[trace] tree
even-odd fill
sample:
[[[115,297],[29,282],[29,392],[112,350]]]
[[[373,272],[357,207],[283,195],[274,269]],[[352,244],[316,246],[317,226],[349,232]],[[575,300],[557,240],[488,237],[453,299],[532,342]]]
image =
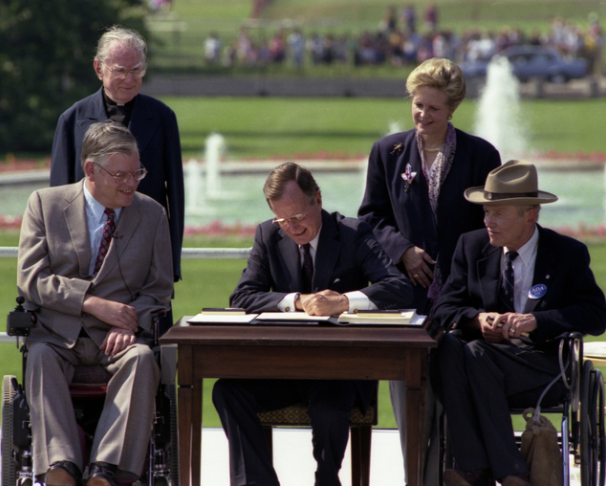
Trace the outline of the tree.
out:
[[[98,39],[106,28],[116,24],[136,29],[147,38],[147,34],[143,21],[145,9],[138,0],[0,0],[0,96],[0,153],[16,151],[50,152],[55,127],[60,114],[78,100],[94,92],[100,85],[92,67],[92,63]]]

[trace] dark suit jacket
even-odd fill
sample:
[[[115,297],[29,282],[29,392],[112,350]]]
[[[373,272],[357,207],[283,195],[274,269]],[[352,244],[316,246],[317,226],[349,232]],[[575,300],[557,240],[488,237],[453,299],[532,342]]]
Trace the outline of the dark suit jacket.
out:
[[[168,215],[173,257],[173,268],[176,280],[181,278],[180,260],[184,227],[184,187],[180,140],[176,118],[174,112],[162,102],[148,96],[140,94],[135,97],[129,127],[138,144],[141,162],[149,172],[138,186],[138,191],[149,196],[161,204],[166,210]],[[98,92],[78,102],[60,116],[53,141],[51,164],[51,186],[63,185],[79,181],[84,177],[81,161],[82,144],[85,132],[94,123],[107,120],[101,88]]]
[[[598,286],[589,265],[590,257],[586,246],[578,241],[537,225],[539,237],[533,284],[544,284],[548,287],[545,295],[538,299],[528,299],[524,313],[532,313],[536,318],[538,327],[529,338],[521,338],[520,348],[533,348],[552,352],[555,348],[553,338],[565,332],[577,331],[585,334],[600,335],[606,330],[606,304],[603,292]],[[440,297],[434,321],[444,329],[463,326],[481,312],[499,312],[500,263],[502,248],[490,246],[487,230],[479,230],[462,235],[457,246],[453,260],[451,272]]]
[[[408,248],[416,246],[425,250],[438,264],[444,280],[449,276],[452,256],[458,239],[462,233],[483,227],[483,208],[465,201],[463,191],[472,186],[483,186],[489,172],[500,165],[500,155],[493,146],[484,140],[456,129],[456,153],[450,170],[440,190],[436,215],[431,210],[428,192],[428,183],[424,177],[414,129],[385,137],[374,144],[370,154],[365,194],[358,213],[359,218],[371,225],[378,240],[392,260],[404,271],[401,257]],[[421,314],[426,311],[427,290],[419,286],[414,286],[413,304]],[[411,170],[417,174],[410,186],[400,176],[405,172],[407,164],[411,164]],[[402,144],[401,150],[394,150],[397,144]]]
[[[322,212],[322,226],[314,264],[313,287],[319,290],[329,289],[342,293],[359,290],[366,294],[380,309],[406,308],[411,304],[411,285],[407,278],[398,271],[375,239],[369,226],[353,218],[346,218],[337,213]],[[298,245],[276,225],[267,220],[258,226],[252,251],[239,283],[230,298],[230,305],[244,308],[249,312],[277,311],[277,303],[289,293],[302,291],[301,265]],[[357,386],[364,408],[368,406],[376,381],[358,380]]]
[[[411,304],[411,284],[392,263],[374,237],[368,225],[353,218],[347,218],[337,213],[322,212],[322,226],[315,260],[312,287],[319,290],[331,289],[340,293],[360,290],[381,309],[392,309],[405,308]],[[249,312],[277,311],[277,304],[289,293],[302,292],[301,262],[298,245],[270,220],[258,225],[252,251],[239,283],[230,298],[230,305],[244,308]]]
[[[131,305],[136,309],[139,327],[151,332],[152,313],[158,310],[167,310],[173,290],[172,265],[166,254],[171,250],[166,214],[163,208],[147,196],[136,194],[132,205],[123,208],[115,232],[120,238],[113,238],[101,268],[95,276],[88,274],[92,257],[86,215],[82,182],[70,185],[36,191],[30,196],[23,220],[19,247],[17,280],[19,292],[26,300],[28,308],[37,310],[38,323],[32,330],[27,340],[28,344],[43,341],[70,348],[75,346],[82,326],[97,345],[101,345],[111,326],[91,315],[82,313],[82,303],[86,295],[90,293],[102,298]]]

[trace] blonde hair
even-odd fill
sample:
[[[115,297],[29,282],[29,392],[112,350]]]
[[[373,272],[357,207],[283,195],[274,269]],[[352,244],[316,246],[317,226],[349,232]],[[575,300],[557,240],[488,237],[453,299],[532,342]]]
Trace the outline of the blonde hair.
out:
[[[464,76],[460,67],[448,59],[434,58],[425,61],[412,71],[408,77],[406,83],[406,87],[410,97],[414,97],[416,90],[422,87],[428,87],[437,89],[443,91],[447,96],[449,106],[454,110],[458,107],[465,97],[466,93],[466,85]]]

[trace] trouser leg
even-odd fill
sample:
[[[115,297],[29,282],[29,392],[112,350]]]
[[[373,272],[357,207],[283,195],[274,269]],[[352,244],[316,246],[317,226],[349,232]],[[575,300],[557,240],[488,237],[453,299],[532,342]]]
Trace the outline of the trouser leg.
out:
[[[82,451],[74,411],[69,392],[69,385],[72,379],[77,359],[71,350],[44,343],[36,343],[28,347],[28,356],[25,379],[27,400],[30,408],[30,417],[33,437],[34,475],[45,474],[50,465],[57,461],[66,460],[75,464],[82,470],[83,466]]]
[[[540,353],[530,351],[520,353],[520,349],[508,344],[493,344],[480,340],[471,342],[465,346],[464,356],[467,373],[484,445],[494,477],[499,478],[515,474],[525,474],[529,472],[526,462],[515,443],[514,433],[509,410],[510,406],[534,406],[543,390],[559,371],[558,365],[553,358]],[[563,386],[558,384],[548,395],[542,405],[557,403],[564,393]]]
[[[342,380],[328,381],[323,380],[311,382],[308,392],[309,402],[309,415],[311,423],[313,439],[313,453],[318,465],[316,473],[315,486],[341,486],[338,474],[341,467],[349,436],[349,418],[357,396],[355,382]]]
[[[406,459],[407,455],[406,420],[406,390],[407,392],[406,382],[402,380],[393,380],[389,382],[390,398],[396,423],[398,428],[401,447],[404,465],[404,484],[407,485],[407,474]]]
[[[476,469],[488,468],[490,464],[484,446],[479,424],[477,420],[471,387],[466,372],[464,358],[464,350],[465,342],[450,334],[445,334],[441,339],[436,351],[432,356],[430,363],[432,386],[446,413],[449,438],[452,445],[454,455],[459,468],[466,471]]]
[[[104,408],[96,429],[91,455],[91,462],[105,462],[117,465],[120,470],[138,477],[142,474],[150,437],[155,407],[155,399],[160,377],[160,372],[151,349],[146,344],[133,344],[114,357],[104,357],[100,360],[112,376],[108,384]],[[92,346],[97,346],[89,340]]]
[[[242,380],[220,379],[215,383],[212,396],[215,405],[229,442],[230,482],[231,486],[279,486],[279,482],[272,464],[272,459],[257,412],[281,408],[293,403],[291,394],[287,390],[288,385],[287,380]]]
[[[436,396],[430,383],[428,383],[426,388],[425,403],[425,425],[424,444],[426,444],[424,458],[423,481],[423,486],[443,486],[439,484],[439,471],[442,466],[440,454],[439,429],[439,422],[443,410],[441,404],[437,402]],[[407,484],[407,476],[405,476],[405,484]]]

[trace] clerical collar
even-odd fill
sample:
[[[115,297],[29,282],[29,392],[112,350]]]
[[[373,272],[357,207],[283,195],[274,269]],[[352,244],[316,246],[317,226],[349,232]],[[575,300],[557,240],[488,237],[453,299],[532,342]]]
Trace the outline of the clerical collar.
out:
[[[127,127],[130,121],[132,111],[134,104],[134,98],[126,104],[119,104],[109,98],[104,89],[102,90],[105,110],[109,120],[115,121],[122,124]]]

